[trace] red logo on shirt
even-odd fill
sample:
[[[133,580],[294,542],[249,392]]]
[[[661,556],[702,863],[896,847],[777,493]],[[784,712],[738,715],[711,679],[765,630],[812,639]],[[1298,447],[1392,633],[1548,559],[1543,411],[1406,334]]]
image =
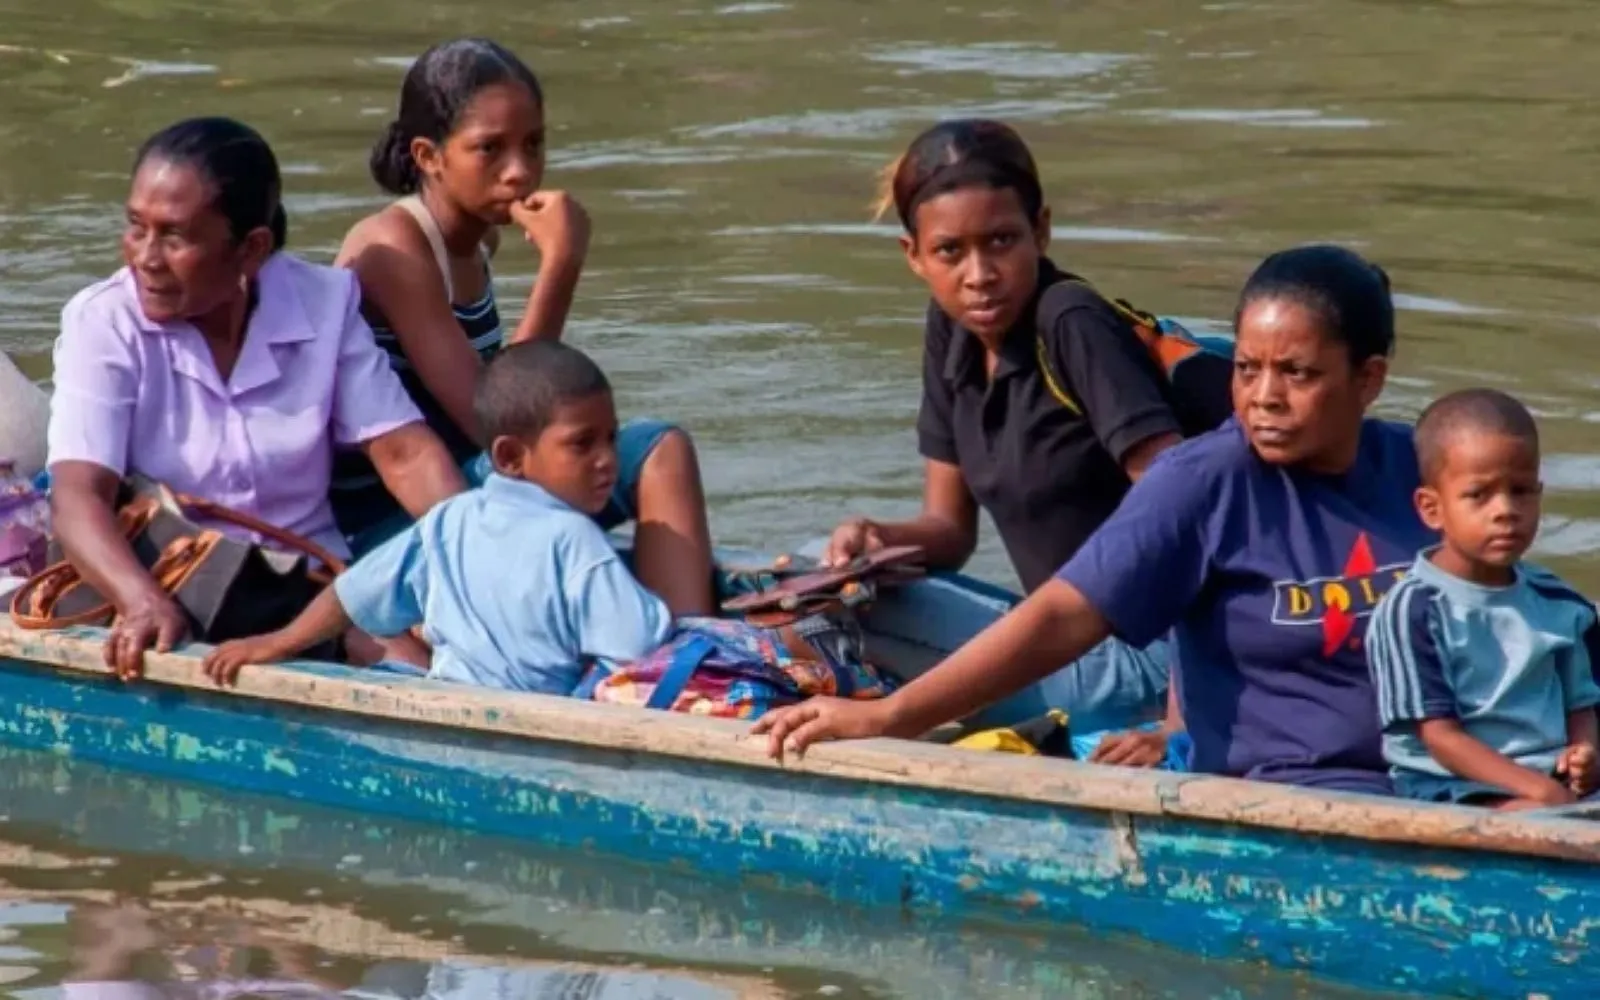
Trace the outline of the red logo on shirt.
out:
[[[1323,656],[1330,656],[1348,640],[1356,625],[1357,614],[1352,611],[1349,591],[1345,590],[1340,594],[1334,594],[1324,615],[1322,625],[1324,639]],[[1377,568],[1366,533],[1361,533],[1353,545],[1342,574],[1345,580],[1358,580],[1371,575]]]
[[[1288,625],[1320,625],[1323,635],[1322,653],[1326,658],[1347,645],[1354,649],[1360,641],[1352,638],[1359,620],[1369,615],[1387,591],[1409,569],[1409,562],[1378,567],[1367,535],[1363,531],[1355,540],[1340,576],[1302,581],[1288,581],[1275,584],[1274,623]]]

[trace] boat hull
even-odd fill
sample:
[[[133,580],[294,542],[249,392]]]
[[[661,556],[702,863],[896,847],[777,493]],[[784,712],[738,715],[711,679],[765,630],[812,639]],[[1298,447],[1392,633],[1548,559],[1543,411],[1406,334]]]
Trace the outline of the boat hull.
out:
[[[429,682],[364,676],[342,668],[302,665],[251,670],[240,695],[206,690],[191,656],[156,657],[150,682],[126,686],[93,671],[98,637],[27,634],[4,630],[0,740],[14,746],[49,751],[150,774],[677,867],[710,881],[799,893],[872,907],[1043,929],[1063,925],[1143,939],[1202,955],[1254,961],[1359,986],[1485,997],[1592,996],[1600,966],[1588,947],[1600,895],[1600,840],[1576,821],[1513,822],[1454,807],[1418,807],[1355,796],[1317,795],[1210,778],[1164,776],[886,741],[820,753],[800,771],[763,766],[739,725],[527,696],[488,697]]]
[[[790,985],[834,986],[855,994],[890,993],[920,1000],[963,1000],[988,993],[1048,997],[1179,996],[1192,1000],[1305,1000],[1306,982],[1271,970],[1187,958],[1179,953],[1056,927],[982,928],[934,914],[885,917],[883,910],[708,880],[679,866],[634,864],[597,854],[556,850],[453,828],[155,778],[80,760],[0,746],[0,880],[10,883],[0,900],[0,924],[26,885],[41,901],[58,905],[75,898],[38,872],[104,867],[109,853],[118,861],[118,891],[161,912],[182,912],[187,928],[236,925],[240,916],[257,915],[270,932],[368,962],[378,956],[402,956],[431,965],[441,955],[507,956],[606,965],[710,967],[745,978],[785,968]],[[1347,996],[1318,985],[1319,1000]]]

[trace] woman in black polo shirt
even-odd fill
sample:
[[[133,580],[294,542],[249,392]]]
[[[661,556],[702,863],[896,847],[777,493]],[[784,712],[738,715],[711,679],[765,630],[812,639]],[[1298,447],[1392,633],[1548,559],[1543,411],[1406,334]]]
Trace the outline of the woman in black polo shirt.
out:
[[[900,241],[910,267],[929,287],[918,438],[925,465],[923,511],[911,520],[890,523],[853,518],[834,531],[824,558],[835,563],[884,545],[921,545],[936,568],[963,566],[976,547],[979,507],[990,513],[1024,588],[1031,592],[1051,577],[1108,517],[1156,455],[1180,441],[1184,430],[1169,403],[1164,375],[1120,313],[1098,293],[1045,257],[1051,222],[1032,154],[1014,130],[996,121],[947,121],[923,133],[889,170],[881,212],[893,206],[906,230]],[[1138,650],[1111,639],[1087,655],[1106,661],[1094,669],[1066,669],[985,718],[1010,721],[1050,705],[1068,710],[1076,732],[1122,727],[1160,715],[1168,687],[1165,641]],[[1225,414],[1231,405],[1222,382],[1217,403]]]

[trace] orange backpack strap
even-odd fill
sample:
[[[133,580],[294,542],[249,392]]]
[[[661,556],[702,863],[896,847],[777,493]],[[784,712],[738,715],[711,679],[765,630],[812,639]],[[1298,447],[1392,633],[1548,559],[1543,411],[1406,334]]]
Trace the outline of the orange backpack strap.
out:
[[[1045,304],[1055,290],[1073,285],[1088,289],[1103,299],[1130,327],[1164,372],[1169,370],[1175,362],[1200,349],[1193,344],[1175,344],[1178,354],[1169,361],[1168,339],[1163,333],[1158,317],[1137,308],[1124,299],[1110,299],[1100,294],[1089,281],[1073,276],[1068,276],[1052,285],[1040,298],[1039,314],[1046,312]],[[1065,388],[1065,380],[1059,377],[1052,366],[1044,332],[1044,325],[1036,320],[1035,350],[1040,371],[1052,396],[1063,406],[1080,417],[1084,415],[1082,407]]]

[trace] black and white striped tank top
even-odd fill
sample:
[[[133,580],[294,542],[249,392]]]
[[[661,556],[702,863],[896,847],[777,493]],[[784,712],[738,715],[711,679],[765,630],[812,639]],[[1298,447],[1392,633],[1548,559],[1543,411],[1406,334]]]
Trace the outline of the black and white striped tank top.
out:
[[[486,365],[503,346],[503,331],[494,295],[487,249],[481,255],[487,280],[483,296],[471,304],[456,304],[447,249],[438,225],[420,199],[412,195],[397,203],[414,217],[427,238],[438,266],[460,330]],[[480,452],[480,446],[460,430],[428,390],[405,357],[396,334],[384,324],[375,323],[371,326],[377,343],[388,354],[391,366],[430,426],[439,436],[459,463],[465,461]],[[345,502],[358,503],[358,498],[347,494],[387,493],[376,472],[361,452],[342,450],[336,458],[332,488],[336,508]],[[376,494],[366,499],[378,502]]]

